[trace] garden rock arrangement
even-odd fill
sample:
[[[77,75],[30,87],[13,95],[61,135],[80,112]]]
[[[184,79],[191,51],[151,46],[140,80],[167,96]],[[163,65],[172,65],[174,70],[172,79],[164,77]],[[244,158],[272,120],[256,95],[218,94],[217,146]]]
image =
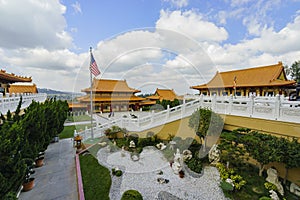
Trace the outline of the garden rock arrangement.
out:
[[[97,155],[99,162],[110,169],[117,166],[125,173],[120,177],[114,177],[112,180],[112,184],[110,194],[111,199],[119,199],[124,192],[128,190],[136,190],[140,192],[144,199],[172,199],[176,200],[185,199],[193,200],[208,199],[226,199],[219,185],[220,179],[218,170],[214,167],[206,167],[201,177],[195,178],[186,173],[183,179],[178,177],[180,176],[174,174],[174,173],[168,162],[160,151],[154,147],[145,147],[141,153],[139,161],[132,161],[130,157],[130,152],[123,152],[121,156],[121,150],[113,153],[109,152],[104,148],[100,149]],[[168,182],[159,183],[158,180],[168,180]]]

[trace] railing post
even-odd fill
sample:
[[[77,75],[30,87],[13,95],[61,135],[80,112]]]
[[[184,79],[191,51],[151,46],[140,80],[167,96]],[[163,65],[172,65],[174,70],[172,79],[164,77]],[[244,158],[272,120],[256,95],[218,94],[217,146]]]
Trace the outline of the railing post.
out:
[[[254,113],[253,114],[254,110],[254,97],[252,94],[249,99],[249,116],[252,117]]]
[[[152,110],[151,117],[151,125],[153,123],[154,119],[154,110]]]
[[[228,114],[232,114],[233,104],[233,96],[231,93],[228,100],[228,105],[229,103],[228,108]]]
[[[167,109],[166,120],[170,119],[169,118],[170,110],[170,105],[167,105]]]
[[[216,95],[215,93],[212,97],[211,102],[211,107],[212,111],[216,112]]]
[[[203,99],[203,94],[200,94],[199,99],[199,107],[201,107],[202,109],[203,105],[203,101],[204,97]]]
[[[186,108],[185,110],[186,106],[185,100],[184,100],[182,105],[181,106],[181,117],[185,116],[185,112]]]
[[[280,116],[280,104],[281,100],[280,102],[280,97],[278,93],[275,98],[275,103],[274,101],[275,105],[275,113],[274,111],[275,116],[274,117],[276,121]]]

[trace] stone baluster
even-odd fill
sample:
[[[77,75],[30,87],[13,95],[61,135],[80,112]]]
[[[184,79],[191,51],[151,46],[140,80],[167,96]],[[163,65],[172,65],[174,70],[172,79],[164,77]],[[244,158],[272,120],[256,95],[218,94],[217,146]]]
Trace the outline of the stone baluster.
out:
[[[274,119],[277,120],[280,116],[280,104],[281,102],[280,95],[277,94],[275,98],[275,106]]]
[[[254,97],[252,94],[249,99],[249,113],[248,113],[251,118],[253,116],[254,108]]]
[[[234,111],[232,111],[233,107],[233,96],[231,93],[228,100],[228,114],[230,114]]]
[[[211,99],[211,107],[212,111],[216,112],[216,94],[214,94]]]
[[[170,112],[170,105],[167,105],[167,107],[166,120],[170,119],[169,118]]]

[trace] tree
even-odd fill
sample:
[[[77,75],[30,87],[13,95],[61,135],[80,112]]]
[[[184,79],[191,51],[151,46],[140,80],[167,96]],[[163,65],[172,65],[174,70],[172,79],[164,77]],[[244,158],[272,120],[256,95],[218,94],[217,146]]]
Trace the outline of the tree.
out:
[[[278,149],[280,156],[280,162],[284,163],[286,172],[285,173],[284,181],[285,183],[288,175],[288,170],[292,168],[295,168],[300,167],[300,145],[297,139],[298,138],[292,138],[292,140],[290,140],[287,138],[280,138],[278,141]]]
[[[23,133],[23,129],[19,122],[5,121],[0,127],[0,142],[1,140],[0,147],[0,196],[4,196],[11,191],[16,190],[17,188],[22,182],[25,173],[26,167],[24,159],[23,160],[21,149],[22,145],[21,141],[24,136]]]
[[[241,139],[242,143],[243,143],[245,148],[251,157],[256,160],[259,164],[259,176],[262,176],[262,172],[264,171],[266,165],[272,162],[276,162],[280,161],[281,157],[279,152],[278,149],[278,138],[274,136],[260,133],[255,131],[250,131],[249,133],[244,135]]]
[[[191,116],[189,120],[189,127],[193,128],[196,134],[200,139],[200,140],[203,139],[203,151],[207,150],[206,149],[206,140],[208,135],[215,136],[219,136],[219,135],[223,129],[224,123],[223,119],[220,116],[209,109],[205,108],[200,108],[195,111]]]
[[[240,129],[238,129],[231,132],[224,132],[221,134],[220,141],[218,148],[221,152],[221,161],[227,163],[227,167],[228,169],[231,162],[234,166],[243,165],[245,159],[248,159],[245,155],[246,152],[244,148],[241,144],[240,139],[243,135],[240,133]]]
[[[286,66],[285,65],[286,73],[286,74],[291,76],[292,79],[299,83],[300,81],[300,61],[295,61],[290,67]]]

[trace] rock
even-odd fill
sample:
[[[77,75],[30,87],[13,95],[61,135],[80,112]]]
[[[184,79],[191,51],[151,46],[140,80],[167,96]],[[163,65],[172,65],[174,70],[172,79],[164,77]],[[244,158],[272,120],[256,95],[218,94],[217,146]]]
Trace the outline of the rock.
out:
[[[277,170],[273,168],[269,168],[267,171],[268,178],[267,176],[266,181],[267,181],[273,184],[277,187],[278,192],[283,196],[284,194],[284,190],[282,185],[278,179],[278,175]]]
[[[129,146],[131,148],[135,148],[136,146],[133,140],[131,140]]]
[[[160,150],[164,150],[166,147],[167,146],[163,143],[161,142],[157,144],[156,143],[156,147]]]
[[[298,196],[300,196],[300,187],[294,183],[291,183],[290,188],[290,192]]]
[[[276,192],[272,190],[268,191],[270,192],[270,198],[273,200],[280,200]]]
[[[181,199],[174,195],[168,192],[164,191],[160,191],[158,194],[158,198],[156,199],[161,200],[181,200]]]
[[[107,144],[107,142],[102,142],[98,143],[101,147],[105,147]]]
[[[208,154],[209,159],[209,163],[210,161],[212,165],[214,165],[218,163],[220,159],[220,152],[217,147],[219,146],[215,144],[214,144],[210,150]]]
[[[187,149],[183,151],[183,160],[186,161],[191,159],[192,157],[192,152],[189,150]]]

